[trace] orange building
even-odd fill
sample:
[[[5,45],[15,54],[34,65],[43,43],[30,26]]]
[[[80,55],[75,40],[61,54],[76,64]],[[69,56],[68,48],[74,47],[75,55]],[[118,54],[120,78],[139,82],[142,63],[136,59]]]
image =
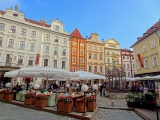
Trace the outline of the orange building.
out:
[[[77,71],[81,70],[86,71],[86,41],[81,35],[78,29],[77,28],[71,33],[70,44],[70,65],[69,67],[71,72]]]

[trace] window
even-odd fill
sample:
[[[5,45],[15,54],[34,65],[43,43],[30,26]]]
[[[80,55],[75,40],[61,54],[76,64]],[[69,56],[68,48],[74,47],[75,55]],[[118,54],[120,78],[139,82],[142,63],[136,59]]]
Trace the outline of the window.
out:
[[[128,77],[130,77],[130,72],[128,72]]]
[[[97,54],[94,54],[94,59],[97,59]]]
[[[76,62],[76,58],[72,58],[72,62]]]
[[[25,46],[25,42],[24,41],[20,41],[20,49],[24,50]]]
[[[80,63],[84,63],[84,61],[82,57],[80,60]]]
[[[45,49],[45,53],[49,53],[49,46],[46,46]]]
[[[99,50],[102,51],[102,47],[99,47]]]
[[[75,53],[76,53],[76,49],[73,49],[72,52]]]
[[[84,43],[80,43],[80,46],[83,47],[84,47]]]
[[[152,58],[153,64],[154,67],[158,65],[157,61],[158,62],[156,55],[155,57],[155,54]]]
[[[97,66],[94,67],[94,71],[96,74],[97,70]]]
[[[30,45],[30,51],[34,51],[35,45],[36,44],[32,43]]]
[[[6,57],[6,63],[10,63],[8,64],[12,63],[12,59],[13,55],[11,54],[7,54]]]
[[[83,50],[80,50],[80,54],[83,54]]]
[[[18,56],[18,62],[19,64],[23,64],[23,56]]]
[[[58,32],[59,32],[59,26],[55,26],[55,31]]]
[[[57,68],[57,60],[54,60],[54,67]]]
[[[130,67],[129,63],[128,65],[127,63],[127,69],[131,68]]]
[[[76,70],[76,68],[74,66],[72,69],[72,72],[75,72]]]
[[[92,57],[90,52],[89,55],[89,59],[93,58]]]
[[[132,57],[132,60],[134,60],[134,57]]]
[[[48,34],[46,34],[46,40],[49,41],[50,39],[50,35]]]
[[[89,46],[89,50],[93,49],[92,48],[90,44]]]
[[[54,54],[58,54],[58,47],[55,47],[54,52]]]
[[[31,36],[32,37],[34,37],[35,39],[36,35],[36,31],[32,31]]]
[[[5,29],[5,24],[4,23],[0,23],[0,30],[4,31]]]
[[[3,39],[4,38],[0,37],[0,46],[2,46]]]
[[[65,61],[62,61],[62,68],[65,68]]]
[[[133,65],[132,63],[133,69],[135,69],[134,63]]]
[[[109,54],[109,51],[107,51],[107,54]]]
[[[110,58],[107,58],[107,63],[110,63]]]
[[[48,66],[48,59],[44,59],[44,66]]]
[[[138,63],[138,69],[141,69],[141,66],[139,60]]]
[[[144,67],[147,68],[148,68],[148,60],[146,59],[144,59]]]
[[[89,66],[89,72],[92,72],[92,66]]]
[[[138,47],[136,50],[138,55],[140,52]]]
[[[151,40],[151,48],[154,48],[155,46],[155,41],[153,40]]]
[[[27,30],[23,28],[22,27],[21,34],[22,35],[26,36],[26,34]]]
[[[117,59],[117,64],[119,64],[119,59]]]
[[[60,37],[55,36],[55,42],[58,42],[59,38]]]
[[[100,69],[101,74],[103,71],[101,66]]]
[[[94,50],[97,50],[97,48],[98,47],[94,46]]]
[[[34,58],[33,57],[29,57],[28,65],[33,65],[33,60]]]
[[[123,56],[123,59],[125,59],[125,56]]]
[[[146,52],[147,50],[146,45],[143,45],[143,52]]]
[[[9,39],[9,42],[8,47],[9,47],[13,48],[14,46],[14,40],[13,39]]]
[[[102,60],[102,55],[100,55],[100,60]]]
[[[63,43],[66,44],[67,40],[66,38],[63,38]]]
[[[129,60],[129,57],[127,57],[127,60]]]
[[[65,56],[66,56],[66,49],[63,49],[63,51],[62,55]]]
[[[73,42],[73,45],[76,45],[76,42]]]
[[[96,37],[94,37],[94,41],[96,41]]]
[[[16,33],[16,27],[15,26],[11,26],[10,32],[12,33]]]
[[[126,68],[125,62],[123,65],[124,68]]]

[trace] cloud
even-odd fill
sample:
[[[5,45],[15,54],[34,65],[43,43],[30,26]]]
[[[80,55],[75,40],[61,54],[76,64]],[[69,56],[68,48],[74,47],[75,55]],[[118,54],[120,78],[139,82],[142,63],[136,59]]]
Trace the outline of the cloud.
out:
[[[0,0],[0,8],[1,10],[5,10],[6,8],[10,8],[10,7],[14,8],[15,5],[19,5],[17,6],[21,5],[20,0]]]

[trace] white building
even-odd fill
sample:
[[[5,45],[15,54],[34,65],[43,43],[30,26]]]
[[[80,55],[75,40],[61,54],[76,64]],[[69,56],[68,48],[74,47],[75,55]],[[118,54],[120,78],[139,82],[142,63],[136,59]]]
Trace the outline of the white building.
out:
[[[54,67],[61,68],[65,70],[69,70],[69,45],[70,33],[63,30],[64,23],[58,20],[59,19],[54,20],[52,19],[50,25],[46,24],[45,20],[41,20],[40,22],[36,21],[26,18],[25,17],[24,13],[18,10],[18,6],[15,6],[15,9],[9,8],[7,8],[5,12],[0,10],[0,71],[2,75],[5,71],[13,70],[14,69],[18,69],[18,67],[22,68],[38,66],[40,67],[43,66],[49,66]]]

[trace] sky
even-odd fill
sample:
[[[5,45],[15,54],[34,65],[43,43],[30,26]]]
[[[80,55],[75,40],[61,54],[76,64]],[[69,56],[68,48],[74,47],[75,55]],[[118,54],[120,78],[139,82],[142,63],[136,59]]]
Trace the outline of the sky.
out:
[[[40,21],[40,19],[45,19],[49,25],[52,18],[55,19],[57,18],[65,23],[64,30],[66,31],[70,31],[70,33],[74,31],[77,27],[81,34],[84,38],[89,37],[91,33],[95,33],[99,34],[99,40],[108,40],[109,38],[113,38],[120,43],[121,49],[126,48],[130,49],[130,46],[134,44],[137,40],[137,37],[141,37],[147,30],[149,28],[157,22],[160,18],[160,0],[0,0],[0,10],[4,11],[8,8],[13,7],[17,4],[20,10],[21,10],[25,13],[25,17],[33,20]]]

